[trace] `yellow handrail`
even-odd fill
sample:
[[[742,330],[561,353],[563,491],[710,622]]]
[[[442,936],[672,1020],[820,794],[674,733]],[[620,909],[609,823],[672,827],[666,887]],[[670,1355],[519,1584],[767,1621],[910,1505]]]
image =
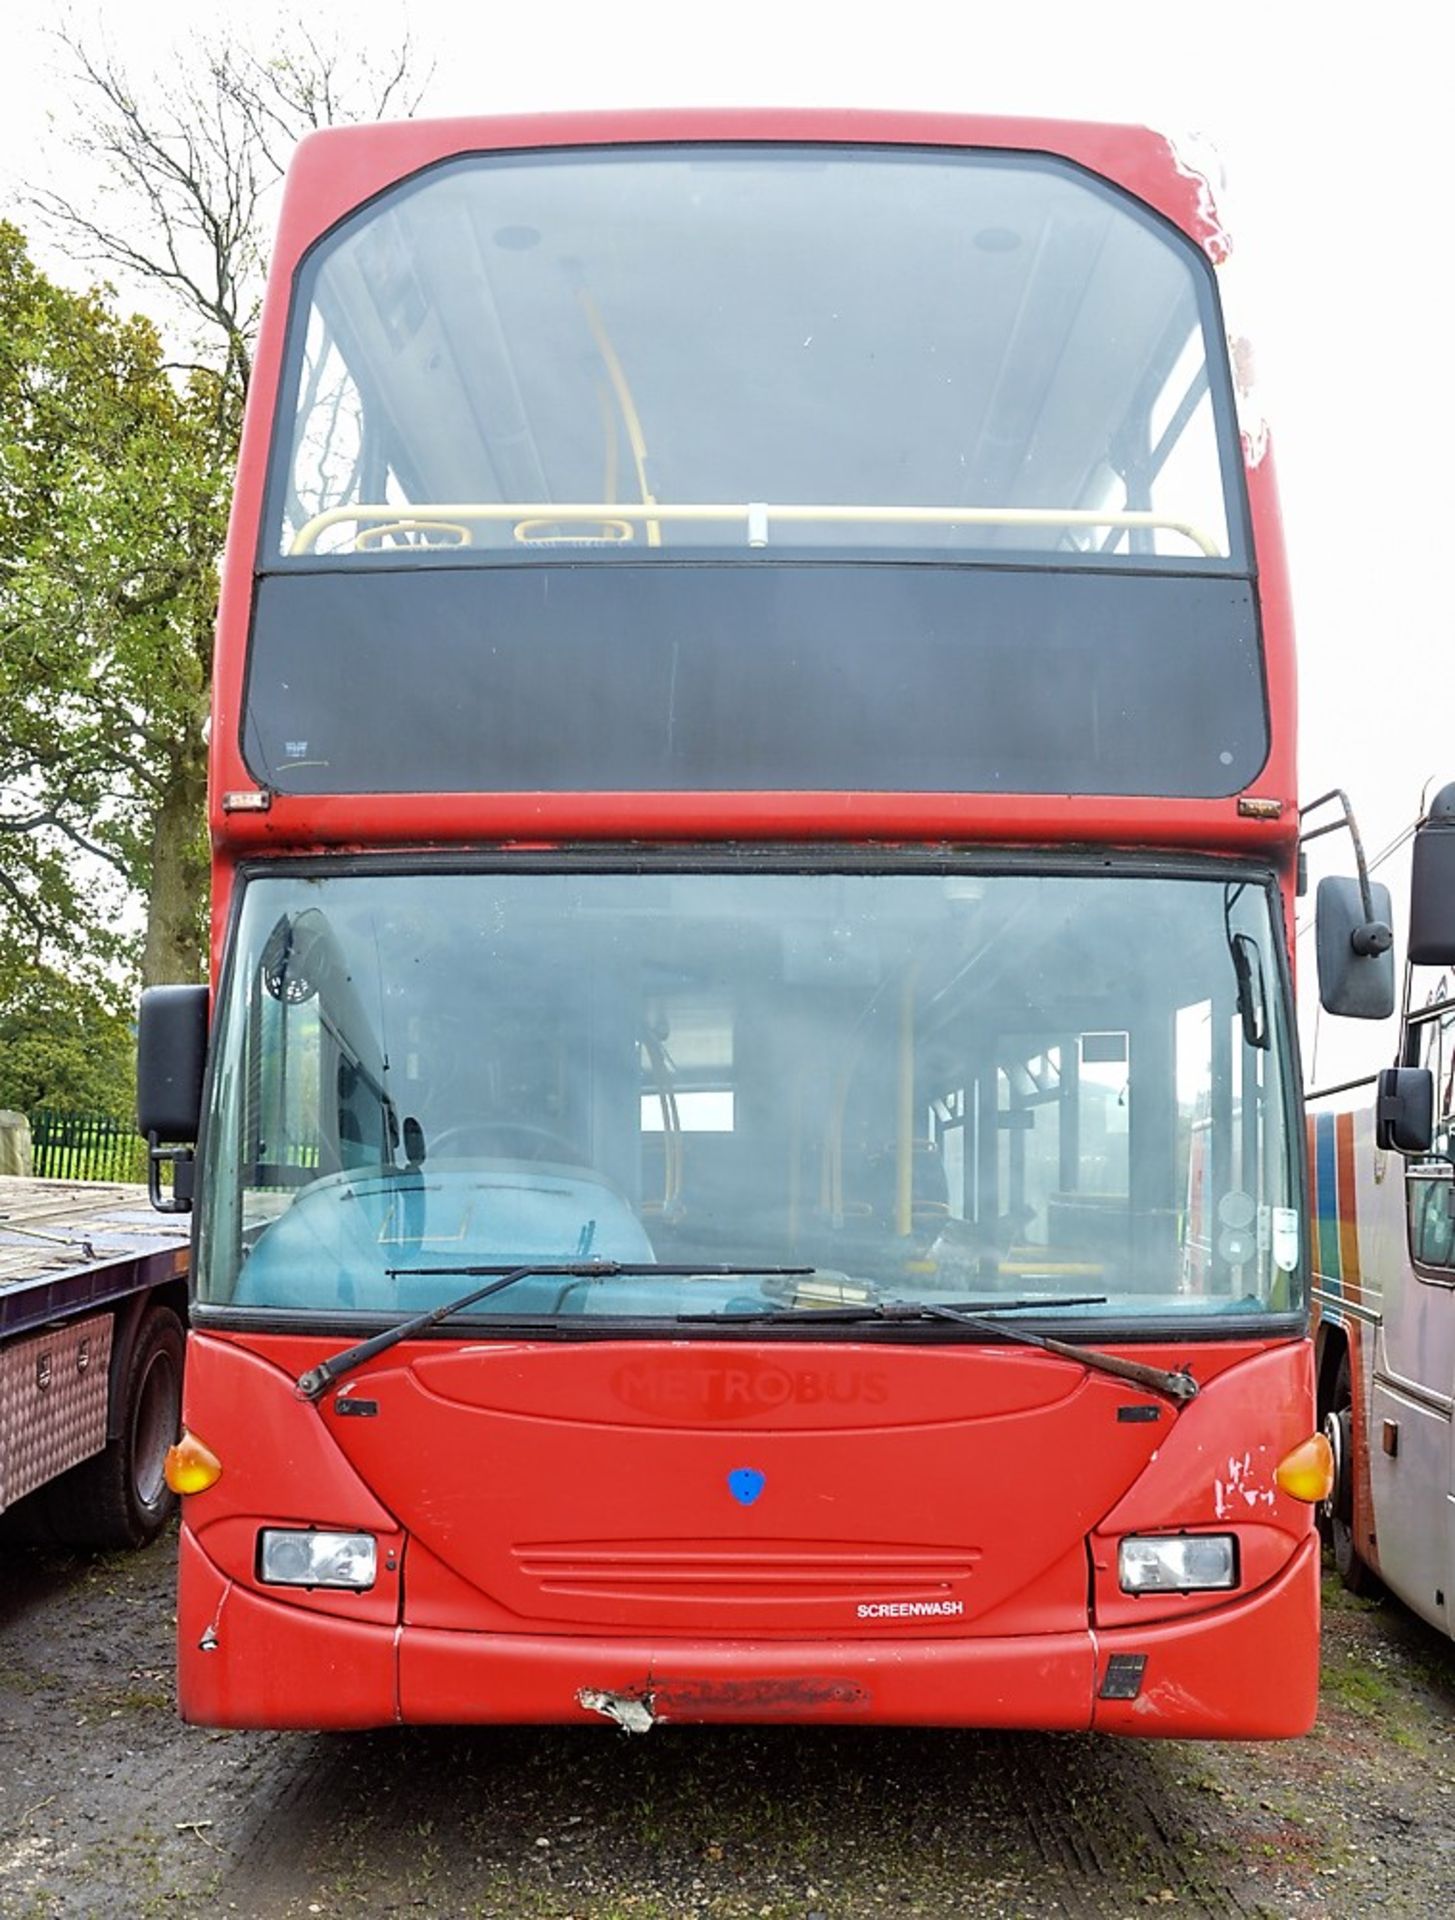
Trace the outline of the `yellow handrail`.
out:
[[[1104,510],[1064,508],[727,503],[664,504],[654,501],[638,504],[621,502],[544,502],[391,504],[360,503],[328,509],[314,516],[294,535],[289,554],[300,555],[313,551],[320,535],[335,525],[407,521],[411,524],[536,522],[558,526],[571,520],[598,524],[612,520],[656,524],[744,524],[754,546],[766,543],[769,523],[781,524],[1045,527],[1168,531],[1186,539],[1208,557],[1220,557],[1218,544],[1193,522],[1140,510]]]
[[[600,313],[589,293],[582,289],[578,296],[587,323],[600,354],[626,426],[643,505],[655,505],[647,477],[647,451],[645,437],[628,380]],[[648,544],[655,547],[661,544],[660,526],[654,515],[647,522]]]

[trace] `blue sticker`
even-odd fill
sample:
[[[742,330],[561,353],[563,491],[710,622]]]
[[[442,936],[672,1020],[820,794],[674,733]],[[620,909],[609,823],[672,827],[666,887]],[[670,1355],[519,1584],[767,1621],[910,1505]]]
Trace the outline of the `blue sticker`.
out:
[[[731,1471],[728,1476],[729,1489],[735,1499],[745,1506],[750,1506],[756,1502],[765,1487],[765,1475],[759,1470],[745,1467]]]

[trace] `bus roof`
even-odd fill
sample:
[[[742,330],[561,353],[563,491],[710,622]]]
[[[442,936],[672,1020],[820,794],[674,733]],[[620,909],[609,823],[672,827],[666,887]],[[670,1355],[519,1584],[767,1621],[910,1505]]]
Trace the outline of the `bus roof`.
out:
[[[1196,240],[1217,263],[1230,249],[1207,180],[1181,158],[1169,137],[1142,126],[1033,118],[828,108],[677,109],[673,108],[387,122],[322,129],[304,138],[291,164],[274,268],[286,272],[326,229],[385,188],[421,169],[467,153],[568,147],[700,142],[763,142],[932,146],[1048,154],[1069,160],[1141,199]]]

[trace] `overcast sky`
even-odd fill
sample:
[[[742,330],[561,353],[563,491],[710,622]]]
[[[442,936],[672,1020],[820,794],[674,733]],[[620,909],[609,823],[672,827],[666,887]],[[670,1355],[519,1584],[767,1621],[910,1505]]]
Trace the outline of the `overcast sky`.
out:
[[[572,0],[531,7],[491,0],[417,7],[371,0],[311,0],[307,20],[385,50],[408,21],[422,55],[438,61],[424,110],[450,114],[650,104],[872,105],[1134,121],[1212,139],[1229,175],[1219,200],[1234,243],[1235,323],[1254,338],[1261,392],[1276,444],[1301,643],[1302,774],[1305,797],[1337,784],[1351,791],[1372,853],[1414,817],[1425,778],[1455,779],[1455,739],[1444,715],[1455,503],[1451,456],[1450,281],[1452,32],[1442,9],[1393,0],[1377,8],[1272,0],[1234,0],[1217,8],[1126,0],[1102,6],[1047,0],[1016,6],[902,0],[869,9],[792,0],[637,0],[629,8]],[[66,104],[43,28],[11,17],[0,62],[0,180],[11,215],[27,226],[15,187],[37,167],[50,113],[64,126]],[[113,0],[75,9],[78,25],[98,21],[139,78],[166,71],[176,35],[229,26],[267,46],[269,7],[195,4],[184,10]],[[1324,841],[1314,869],[1348,862]]]

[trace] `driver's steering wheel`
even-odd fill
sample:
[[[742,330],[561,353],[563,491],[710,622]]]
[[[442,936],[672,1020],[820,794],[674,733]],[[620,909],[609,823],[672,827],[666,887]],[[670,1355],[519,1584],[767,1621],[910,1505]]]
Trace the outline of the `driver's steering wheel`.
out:
[[[449,1128],[427,1143],[429,1156],[440,1157],[453,1153],[468,1152],[478,1144],[487,1156],[539,1161],[554,1160],[574,1165],[584,1164],[579,1147],[562,1135],[542,1126],[516,1121],[469,1121]],[[524,1147],[522,1151],[511,1151],[499,1145],[502,1141]]]

